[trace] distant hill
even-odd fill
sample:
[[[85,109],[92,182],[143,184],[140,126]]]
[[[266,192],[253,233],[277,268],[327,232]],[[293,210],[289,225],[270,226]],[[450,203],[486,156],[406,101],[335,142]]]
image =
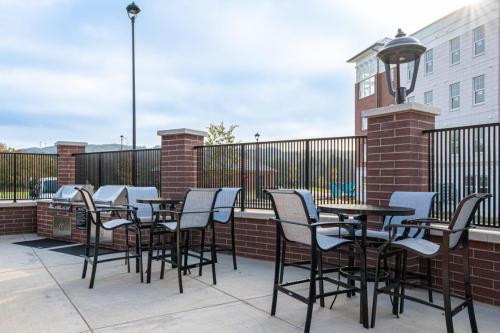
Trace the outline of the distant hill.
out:
[[[86,146],[86,152],[98,152],[113,151],[117,151],[121,150],[121,144],[102,144],[100,145],[90,144]],[[53,154],[57,153],[57,148],[54,146],[49,146],[41,148],[37,147],[34,147],[19,149],[16,151],[27,153]],[[124,144],[123,149],[125,150],[132,149],[132,147]],[[143,149],[148,148],[145,146],[138,146],[137,149]],[[159,148],[159,146],[156,146],[152,148]]]

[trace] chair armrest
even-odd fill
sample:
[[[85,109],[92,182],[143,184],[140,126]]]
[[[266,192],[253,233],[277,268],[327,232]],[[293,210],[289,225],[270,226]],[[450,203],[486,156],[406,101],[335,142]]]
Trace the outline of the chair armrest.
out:
[[[434,231],[444,232],[449,234],[458,232],[470,229],[470,227],[466,228],[453,230],[442,228],[429,226],[417,225],[408,225],[398,224],[394,224],[386,227],[386,229],[391,229],[404,228],[406,229],[410,228]]]
[[[311,226],[312,228],[323,226],[327,227],[328,226],[359,226],[362,224],[359,222],[354,222],[356,221],[350,222],[338,221],[340,222],[320,222],[312,223]]]

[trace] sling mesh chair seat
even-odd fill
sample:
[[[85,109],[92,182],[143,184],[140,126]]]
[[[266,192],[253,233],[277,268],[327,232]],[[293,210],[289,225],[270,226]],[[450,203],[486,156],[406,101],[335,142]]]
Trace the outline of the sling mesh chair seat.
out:
[[[440,306],[412,296],[406,295],[404,288],[400,288],[406,284],[406,266],[402,267],[401,281],[396,277],[396,292],[392,292],[389,287],[379,288],[377,279],[375,280],[371,327],[375,326],[377,299],[379,293],[391,294],[395,299],[400,298],[431,306],[445,312],[447,333],[454,333],[452,317],[467,307],[472,333],[478,332],[473,305],[469,266],[469,230],[480,203],[491,197],[491,194],[482,194],[476,193],[463,198],[460,202],[450,222],[440,222],[446,226],[442,228],[426,225],[394,224],[390,226],[391,237],[381,248],[388,247],[405,250],[424,258],[440,258],[442,263],[442,289],[444,306]],[[450,266],[451,252],[456,250],[462,256],[464,292],[464,297],[460,297],[463,301],[453,309],[451,303],[450,278]],[[424,239],[416,237],[411,238],[408,235],[411,230],[416,230],[417,233],[434,231],[442,233],[441,243],[434,243]],[[393,313],[398,314],[397,299],[393,304]],[[402,236],[398,236],[397,228],[404,229]],[[376,271],[380,270],[380,260],[378,260]],[[434,219],[431,223],[437,223]],[[383,249],[379,249],[380,254]]]
[[[97,208],[90,193],[85,188],[75,188],[80,192],[86,207],[88,219],[86,229],[86,237],[84,261],[84,265],[82,274],[82,278],[86,278],[87,266],[89,262],[92,266],[92,270],[89,288],[93,288],[96,274],[97,264],[105,262],[125,259],[128,267],[128,272],[130,272],[129,258],[136,258],[139,272],[143,283],[142,258],[142,251],[140,245],[141,239],[140,228],[137,221],[136,211],[134,209],[113,207]],[[114,230],[121,227],[125,228],[125,240],[126,244],[125,257],[116,257],[99,260],[99,250],[100,232],[101,228],[105,230]],[[101,221],[101,214],[108,214],[113,212],[122,213],[127,213],[128,219],[119,218],[110,220],[105,222]],[[136,239],[135,254],[130,256],[129,236],[129,228],[135,233]],[[90,256],[91,234],[91,222],[96,226],[95,231],[94,253]]]
[[[278,290],[308,305],[304,332],[309,332],[311,324],[313,305],[316,299],[320,299],[320,304],[323,308],[325,297],[351,292],[359,289],[341,281],[323,275],[322,266],[322,252],[339,251],[348,254],[349,245],[357,244],[357,240],[353,237],[351,239],[326,236],[317,234],[317,229],[326,224],[319,222],[313,223],[303,196],[299,192],[292,190],[265,190],[270,197],[276,217],[275,221],[277,226],[276,235],[276,259],[271,313],[274,317],[276,313]],[[280,282],[280,273],[282,266],[280,262],[282,258],[280,251],[285,242],[295,243],[310,248],[311,261],[309,278],[297,281],[285,282]],[[288,287],[302,283],[309,283],[309,292],[307,298]],[[350,231],[351,235],[354,236],[353,229],[359,223],[331,223]],[[337,290],[330,292],[324,292],[324,280],[339,286]],[[319,284],[319,293],[316,292],[316,280]]]
[[[175,221],[161,221],[158,214],[151,227],[149,242],[148,261],[148,275],[151,270],[151,266],[152,260],[160,260],[162,263],[161,274],[163,277],[164,271],[164,263],[170,258],[175,259],[178,275],[179,291],[183,294],[182,275],[182,271],[192,267],[200,267],[200,272],[203,265],[212,265],[212,270],[213,284],[216,284],[215,257],[215,232],[213,224],[213,220],[215,201],[221,189],[199,188],[188,189],[181,211],[161,210],[158,213],[168,213],[175,214]],[[204,258],[204,252],[200,250],[199,257],[199,263],[188,266],[189,236],[189,231],[201,231],[203,244],[205,230],[210,226],[212,231],[210,248],[211,250],[211,259]],[[169,244],[162,243],[161,254],[153,255],[155,244],[153,244],[153,234],[158,230],[173,234],[173,242]],[[165,250],[170,250],[171,254],[166,254]],[[182,264],[182,258],[184,258],[184,264]]]

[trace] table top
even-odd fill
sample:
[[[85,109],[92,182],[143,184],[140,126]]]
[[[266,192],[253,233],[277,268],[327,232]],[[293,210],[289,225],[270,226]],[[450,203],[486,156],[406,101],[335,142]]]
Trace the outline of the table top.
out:
[[[159,204],[177,204],[182,202],[182,200],[168,198],[164,198],[160,197],[159,198],[155,198],[137,199],[138,204],[139,203]]]
[[[357,215],[382,216],[406,216],[415,214],[415,209],[411,208],[404,207],[384,206],[370,205],[364,204],[323,204],[318,206],[321,212],[338,214]]]

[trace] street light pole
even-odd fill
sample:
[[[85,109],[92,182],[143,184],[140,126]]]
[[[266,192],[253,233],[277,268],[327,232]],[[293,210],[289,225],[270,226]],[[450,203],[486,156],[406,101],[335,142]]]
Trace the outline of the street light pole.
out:
[[[133,110],[132,121],[132,149],[136,150],[136,104],[135,81],[135,19],[141,10],[134,2],[133,2],[126,7],[128,15],[131,21],[132,29],[132,106]]]

